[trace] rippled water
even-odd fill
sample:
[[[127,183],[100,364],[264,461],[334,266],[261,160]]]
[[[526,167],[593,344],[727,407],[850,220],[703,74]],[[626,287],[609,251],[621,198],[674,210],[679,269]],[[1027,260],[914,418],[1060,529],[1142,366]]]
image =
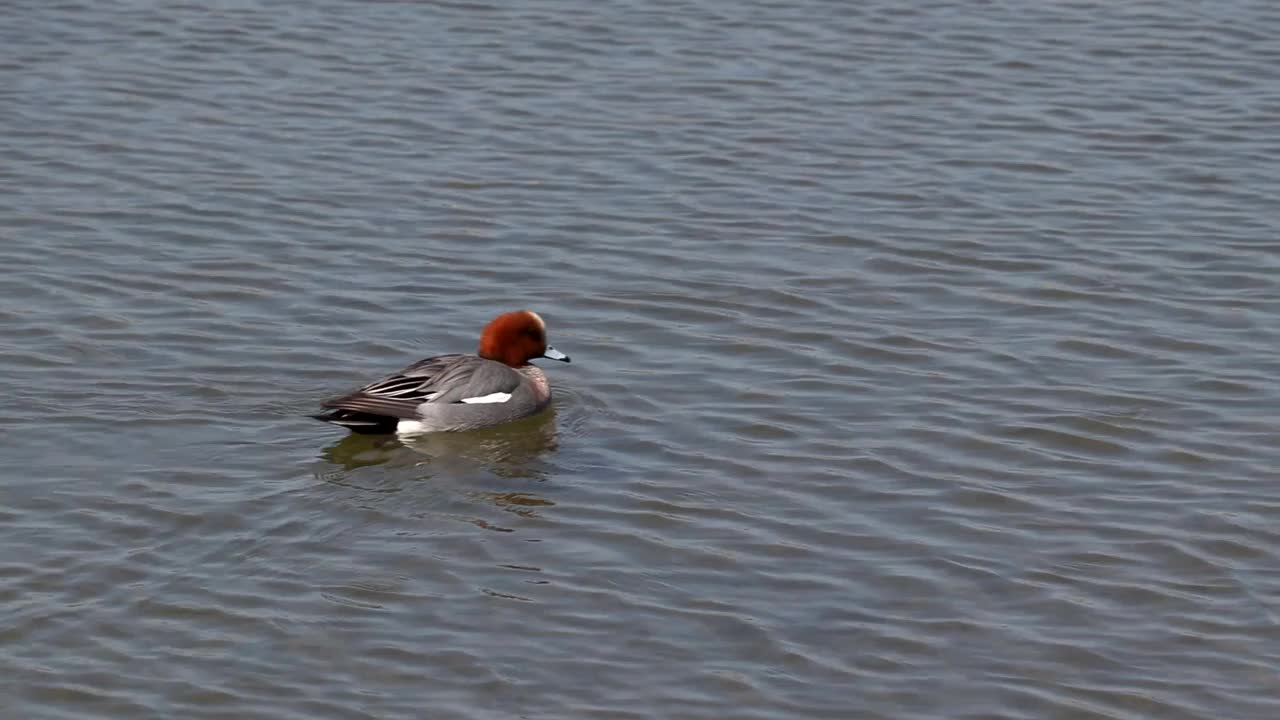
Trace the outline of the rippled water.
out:
[[[0,16],[0,700],[11,718],[1280,718],[1280,486],[1277,482],[1280,318],[1280,10],[1271,2],[1066,3],[800,2],[271,3],[7,3]],[[547,364],[557,392],[554,414],[490,431],[401,443],[345,435],[306,417],[320,399],[432,352],[471,350],[483,321],[516,306],[539,310],[574,365]]]

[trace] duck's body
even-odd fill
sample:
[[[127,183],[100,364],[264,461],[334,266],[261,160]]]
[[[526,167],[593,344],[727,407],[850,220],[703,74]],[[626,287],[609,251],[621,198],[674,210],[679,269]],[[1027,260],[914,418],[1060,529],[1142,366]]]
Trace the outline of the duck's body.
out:
[[[550,384],[544,372],[527,361],[542,357],[569,362],[569,357],[545,344],[545,323],[533,312],[521,311],[498,316],[483,331],[479,355],[446,354],[427,358],[351,393],[323,401],[325,411],[313,417],[362,433],[420,433],[470,430],[501,424],[539,413],[551,403]]]

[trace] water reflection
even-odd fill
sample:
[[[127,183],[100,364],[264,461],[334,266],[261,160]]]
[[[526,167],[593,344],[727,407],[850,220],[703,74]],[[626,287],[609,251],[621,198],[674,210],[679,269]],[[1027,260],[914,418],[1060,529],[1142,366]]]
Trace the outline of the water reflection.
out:
[[[414,437],[348,435],[322,450],[321,456],[326,464],[317,470],[316,477],[331,486],[356,491],[355,501],[363,507],[383,506],[384,500],[373,500],[375,494],[387,500],[395,493],[397,514],[456,515],[465,506],[485,505],[527,519],[538,518],[538,510],[555,504],[531,491],[531,484],[545,482],[553,468],[546,456],[557,448],[559,436],[554,411],[520,421],[473,432],[428,434]],[[486,529],[507,530],[491,519],[476,518],[468,511],[463,519]]]
[[[415,436],[379,436],[350,434],[324,449],[322,456],[326,461],[348,472],[361,468],[382,465],[393,467],[413,466],[425,469],[425,476],[433,476],[453,471],[483,470],[503,478],[544,480],[546,472],[542,459],[544,454],[558,448],[558,436],[554,412],[550,411],[535,417],[482,430],[457,433],[438,433]],[[423,457],[431,461],[423,464]]]
[[[535,417],[482,430],[462,433],[438,433],[402,438],[403,446],[431,459],[433,466],[462,470],[467,466],[482,467],[501,478],[546,480],[546,468],[542,456],[558,448],[558,433],[553,410]]]
[[[486,499],[498,507],[523,517],[530,518],[538,517],[537,508],[542,507],[552,506],[556,503],[531,493],[525,492],[477,492],[471,496]]]

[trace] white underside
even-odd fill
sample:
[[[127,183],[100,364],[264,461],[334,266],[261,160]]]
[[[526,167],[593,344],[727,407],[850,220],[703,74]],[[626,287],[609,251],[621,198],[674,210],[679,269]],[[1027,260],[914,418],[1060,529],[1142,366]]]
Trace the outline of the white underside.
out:
[[[397,434],[413,434],[426,432],[426,428],[425,424],[419,421],[411,420],[400,420],[397,425],[396,430]]]
[[[488,395],[469,398],[463,398],[460,402],[469,404],[492,403],[500,403],[507,402],[512,396],[510,393],[496,392]]]

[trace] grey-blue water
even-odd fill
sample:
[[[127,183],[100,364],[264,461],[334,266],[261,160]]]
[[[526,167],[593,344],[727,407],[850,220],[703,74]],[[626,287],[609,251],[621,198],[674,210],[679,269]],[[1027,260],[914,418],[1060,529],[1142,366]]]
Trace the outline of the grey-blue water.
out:
[[[1280,718],[1280,359],[1280,7],[1271,2],[629,2],[243,2],[8,2],[0,10],[0,713],[6,719],[404,718],[1258,719]],[[404,444],[353,437],[306,417],[322,399],[436,352],[471,352],[484,321],[521,306],[539,311],[573,364],[544,363],[556,388],[554,413],[507,427]]]

